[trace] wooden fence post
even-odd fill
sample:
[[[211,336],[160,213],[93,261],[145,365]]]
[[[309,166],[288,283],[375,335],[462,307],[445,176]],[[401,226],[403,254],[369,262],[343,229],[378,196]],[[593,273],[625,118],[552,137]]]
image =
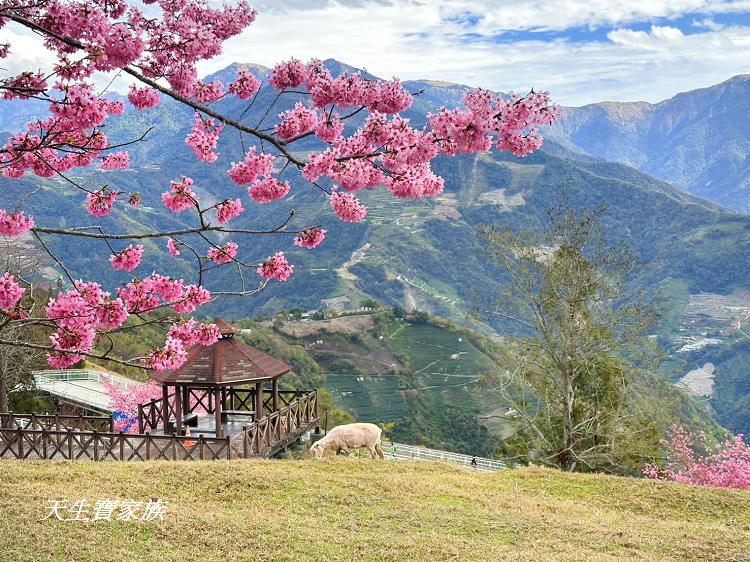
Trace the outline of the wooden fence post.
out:
[[[227,460],[231,460],[231,440],[228,434],[225,438],[226,444],[226,456]]]
[[[21,427],[17,428],[18,446],[18,459],[23,459],[23,433]]]
[[[41,429],[42,449],[43,453],[42,454],[42,458],[46,460],[47,458],[47,431],[44,426]]]
[[[143,434],[144,432],[144,420],[143,422],[144,415],[143,408],[141,404],[139,404],[138,407],[138,424],[139,434]]]
[[[244,458],[248,458],[248,436],[247,425],[243,425],[243,456]]]
[[[31,429],[36,429],[36,425],[37,423],[36,418],[36,414],[34,413],[32,413],[30,423]]]
[[[14,423],[14,415],[13,411],[9,411],[8,414],[8,427],[9,429],[13,429],[15,424]]]
[[[98,434],[96,430],[94,428],[93,432],[94,446],[94,460],[97,461],[99,460],[99,447]]]
[[[125,460],[124,457],[124,431],[121,430],[119,433],[119,437],[120,441],[119,443],[120,455],[120,461]]]
[[[202,433],[199,436],[199,452],[200,460],[204,460],[204,445],[205,439]]]
[[[67,429],[68,449],[68,460],[73,460],[73,450],[72,429],[68,427]]]
[[[151,446],[150,439],[151,439],[149,430],[145,432],[146,450],[146,460],[151,460],[151,454],[150,450]]]

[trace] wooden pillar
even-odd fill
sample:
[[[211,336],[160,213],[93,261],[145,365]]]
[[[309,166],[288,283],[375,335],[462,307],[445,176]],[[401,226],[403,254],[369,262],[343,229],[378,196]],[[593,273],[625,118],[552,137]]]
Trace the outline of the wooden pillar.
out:
[[[263,382],[257,382],[255,386],[255,405],[256,415],[255,413],[256,420],[262,419],[264,417],[263,398]]]
[[[221,407],[223,411],[227,410],[227,390],[224,386],[221,389]]]
[[[224,436],[221,416],[222,410],[222,389],[217,386],[214,391],[214,405],[215,413],[216,435],[217,438],[223,438]]]
[[[273,410],[274,412],[279,410],[279,394],[278,379],[274,378],[272,382],[273,402]]]
[[[183,396],[181,391],[183,390],[179,385],[175,385],[175,430],[178,435],[180,435],[182,430],[182,408]]]
[[[182,401],[184,413],[187,414],[191,413],[192,409],[190,398],[190,388],[186,386],[186,387],[182,388]],[[177,388],[174,393],[177,394]]]
[[[168,391],[168,384],[164,383],[162,386],[162,417],[164,432],[164,434],[167,434],[167,428],[169,420],[169,414]]]

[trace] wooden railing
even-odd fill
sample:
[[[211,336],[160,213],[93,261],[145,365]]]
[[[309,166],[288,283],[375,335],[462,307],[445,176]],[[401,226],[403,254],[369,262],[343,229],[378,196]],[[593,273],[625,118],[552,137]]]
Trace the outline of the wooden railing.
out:
[[[223,460],[271,456],[300,437],[318,423],[318,391],[308,391],[279,410],[244,427],[243,431],[231,438],[214,438],[202,436],[153,435],[149,432],[134,434],[112,431],[113,421],[111,416],[73,416],[0,413],[0,458],[21,459],[93,460],[98,461],[115,460],[119,461],[142,460]],[[162,406],[149,403],[147,420],[149,424],[153,421],[151,412]]]
[[[142,434],[148,431],[155,431],[159,425],[163,425],[163,398],[158,398],[144,404],[138,404],[138,432]],[[174,416],[174,393],[168,394],[167,407],[169,416]]]
[[[223,439],[169,435],[134,434],[92,431],[33,429],[15,429],[1,428],[0,433],[0,458],[23,459],[92,460],[96,461],[197,460],[229,460],[238,456],[228,437]]]
[[[89,431],[114,431],[114,421],[112,416],[65,415],[35,414],[17,414],[13,412],[0,413],[0,428],[13,429],[47,429],[64,430],[71,429]]]
[[[245,426],[244,431],[234,437],[232,441],[234,447],[242,451],[243,458],[271,456],[295,440],[318,423],[318,398],[317,391],[309,391],[287,405],[263,418]]]
[[[138,430],[140,434],[148,431],[155,432],[159,426],[163,426],[163,398],[157,398],[138,406]],[[226,405],[226,410],[255,412],[255,389],[231,388],[222,389],[222,399]],[[195,412],[206,413],[210,414],[215,412],[214,395],[207,390],[195,389],[190,389],[189,396],[189,405],[183,404],[183,416]],[[287,407],[300,398],[314,392],[307,390],[279,390],[279,408]],[[263,394],[264,415],[272,415],[275,411],[273,407],[273,394],[271,390],[265,388]],[[174,393],[170,393],[168,397],[169,417],[174,417]]]

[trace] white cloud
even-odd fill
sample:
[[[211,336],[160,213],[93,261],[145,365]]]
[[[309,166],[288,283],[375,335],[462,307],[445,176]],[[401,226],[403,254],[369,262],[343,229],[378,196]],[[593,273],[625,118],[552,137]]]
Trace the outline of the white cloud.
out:
[[[337,1],[331,0],[260,0],[258,20],[246,32],[226,43],[223,55],[200,66],[203,75],[237,62],[252,62],[270,66],[293,56],[304,60],[334,58],[387,78],[396,75],[404,79],[431,78],[499,90],[527,91],[530,87],[549,89],[556,100],[569,106],[603,100],[658,101],[682,91],[715,84],[735,74],[750,71],[750,27],[719,26],[708,23],[713,15],[750,9],[750,0],[517,0],[511,3],[486,0]],[[12,71],[49,63],[36,39],[8,23],[0,32],[0,41],[10,37],[14,50],[3,66]],[[617,27],[605,39],[585,40],[585,32],[574,41],[561,38],[545,41],[529,31],[569,29],[575,27],[595,28],[604,25]],[[699,32],[686,35],[667,20],[653,22],[653,18],[674,18],[688,14],[700,14],[693,27]],[[648,31],[627,28],[632,22],[652,22]],[[113,86],[122,92],[130,81],[121,77]],[[504,33],[510,30],[527,30],[521,37]]]

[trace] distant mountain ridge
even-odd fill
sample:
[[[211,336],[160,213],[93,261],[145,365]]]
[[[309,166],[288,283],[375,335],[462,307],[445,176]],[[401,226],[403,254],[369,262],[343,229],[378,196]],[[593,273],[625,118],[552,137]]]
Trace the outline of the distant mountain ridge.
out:
[[[549,132],[550,137],[587,155],[627,164],[694,194],[744,212],[750,211],[750,119],[750,75],[743,73],[717,85],[678,94],[672,98],[655,104],[644,102],[604,102],[564,109],[562,117]]]

